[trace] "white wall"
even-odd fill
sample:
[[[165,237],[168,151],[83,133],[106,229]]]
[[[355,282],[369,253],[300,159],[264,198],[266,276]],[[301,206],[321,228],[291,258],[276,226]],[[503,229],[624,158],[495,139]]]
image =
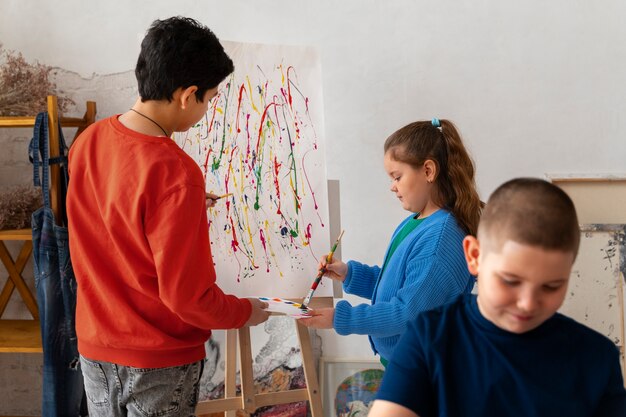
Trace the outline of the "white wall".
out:
[[[78,72],[85,76],[126,71],[134,67],[141,39],[152,20],[178,14],[194,17],[211,27],[221,39],[249,42],[316,45],[322,58],[328,178],[341,180],[342,224],[346,231],[342,244],[344,258],[379,264],[393,228],[404,215],[390,192],[382,166],[382,142],[394,130],[416,119],[449,118],[457,123],[477,164],[478,183],[483,199],[502,181],[520,175],[542,176],[546,173],[624,173],[626,169],[626,99],[626,2],[615,0],[597,2],[577,0],[528,1],[486,0],[379,0],[303,1],[286,0],[226,1],[89,1],[0,0],[0,41],[6,49],[19,50],[28,59]],[[339,338],[323,331],[325,356],[367,356],[369,349],[364,337]]]

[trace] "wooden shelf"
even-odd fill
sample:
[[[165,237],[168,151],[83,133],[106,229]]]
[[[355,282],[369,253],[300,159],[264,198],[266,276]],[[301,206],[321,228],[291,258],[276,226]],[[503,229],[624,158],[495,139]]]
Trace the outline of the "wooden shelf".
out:
[[[18,241],[32,240],[32,229],[17,229],[15,230],[0,230],[0,240],[20,240]]]
[[[7,353],[11,352],[16,353],[40,353],[43,351],[42,346],[40,324],[38,320],[3,320],[0,320],[0,352]]]
[[[14,117],[0,117],[0,127],[17,128],[29,128],[34,126],[36,117],[32,116],[18,116]],[[60,122],[63,127],[83,127],[87,124],[86,118],[78,118],[60,117]]]

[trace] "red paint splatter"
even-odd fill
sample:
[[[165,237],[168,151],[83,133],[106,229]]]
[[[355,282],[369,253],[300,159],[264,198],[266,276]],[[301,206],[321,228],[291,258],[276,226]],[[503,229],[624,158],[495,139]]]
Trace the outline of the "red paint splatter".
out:
[[[236,230],[234,226],[232,217],[229,218],[231,225],[232,236],[231,243],[231,247],[233,251],[233,252],[237,252],[239,244],[239,243],[237,239]]]
[[[279,180],[279,174],[280,168],[282,164],[279,163],[276,156],[274,156],[274,166],[273,173],[274,173],[273,177],[276,190],[277,202],[277,211],[276,213],[280,215],[282,214],[281,209],[280,189]]]
[[[265,108],[260,121],[259,128],[258,137],[256,147],[256,157],[259,158],[259,148],[260,144],[266,117],[268,111],[271,106],[276,106],[276,102],[270,102]]]
[[[225,193],[229,193],[229,182],[230,174],[232,167],[232,162],[234,154],[238,147],[239,146],[235,146],[231,151],[231,152],[228,164],[228,168],[226,172],[225,179],[225,189],[224,187]],[[226,216],[229,217],[230,209],[230,198],[226,198]]]
[[[209,158],[211,154],[213,149],[211,148],[210,147],[206,155],[205,161],[203,165],[203,168],[205,179],[206,182],[206,176],[208,172],[208,168]]]
[[[322,227],[324,227],[321,217],[318,210],[318,205],[315,197],[315,193],[310,183],[307,172],[306,173],[305,165],[304,161],[308,152],[307,152],[303,155],[301,163],[303,173],[312,196],[314,203],[314,207],[319,220]]]
[[[306,228],[305,231],[305,238],[307,246],[309,244],[310,244],[311,235],[311,231],[312,225],[313,224],[309,223]]]
[[[288,100],[289,106],[294,116],[293,118],[295,130],[295,142],[299,142],[298,141],[300,137],[300,130],[298,121],[296,116],[294,112],[293,111],[292,101],[291,88],[290,75],[290,71],[294,71],[296,70],[292,67],[294,66],[289,66],[287,70],[287,82]]]
[[[243,83],[239,90],[238,104],[236,116],[236,127],[237,133],[240,133],[239,122],[239,117],[241,106],[243,91],[245,91],[245,87]]]
[[[250,156],[250,135],[249,124],[250,114],[249,112],[246,116],[246,126],[247,140],[247,144],[246,153],[244,161],[245,164],[249,164],[248,163]]]
[[[265,253],[266,255],[266,260],[267,258],[267,252],[265,236],[264,237],[263,229],[259,229],[259,233],[261,242]],[[269,267],[269,262],[266,262],[266,272],[268,273],[270,272]]]
[[[287,70],[287,80],[288,98],[288,102],[290,107],[292,108],[292,104],[291,85],[289,79],[289,77],[290,71],[294,69],[293,66],[289,66]]]
[[[217,104],[219,100],[220,93],[218,92],[216,96],[213,101],[212,110],[212,115],[210,123],[208,125],[207,137],[209,137],[212,130],[215,118],[215,116],[217,112],[216,107],[217,109]],[[208,172],[208,165],[209,157],[212,151],[212,147],[211,149],[210,147],[207,153],[205,161],[203,165],[204,169],[204,173],[205,179],[206,181],[206,176]]]

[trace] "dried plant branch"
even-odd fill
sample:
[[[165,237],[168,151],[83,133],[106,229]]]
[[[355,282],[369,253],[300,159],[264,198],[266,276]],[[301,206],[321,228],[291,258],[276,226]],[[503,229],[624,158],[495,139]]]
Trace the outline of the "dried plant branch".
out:
[[[41,189],[30,186],[22,185],[24,186],[16,186],[0,191],[0,230],[31,228],[31,217],[33,212],[43,205]]]
[[[27,62],[21,54],[13,51],[3,51],[0,43],[0,56],[5,60],[0,67],[0,116],[31,116],[46,110],[48,95],[57,95],[59,109],[61,113],[66,111],[69,106],[75,104],[70,98],[63,96],[49,76],[53,68],[37,62],[33,64]]]

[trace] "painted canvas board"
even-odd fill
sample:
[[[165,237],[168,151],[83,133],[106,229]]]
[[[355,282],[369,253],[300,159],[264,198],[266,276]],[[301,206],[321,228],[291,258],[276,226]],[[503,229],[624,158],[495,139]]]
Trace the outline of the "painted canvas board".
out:
[[[624,302],[625,294],[624,276],[626,271],[625,258],[626,224],[588,224],[581,226],[581,237],[579,253],[571,273],[567,296],[560,312],[582,323],[603,334],[614,342],[620,350],[623,370],[626,371],[625,362],[625,345],[624,341],[626,330],[624,317],[626,313]]]
[[[375,360],[322,358],[320,365],[320,379],[322,386],[324,415],[328,417],[355,417],[366,416],[380,386],[384,371],[382,364]]]
[[[304,298],[317,272],[318,259],[329,251],[329,228],[320,62],[315,49],[307,47],[292,47],[224,42],[226,51],[235,63],[235,72],[222,83],[204,118],[187,132],[174,135],[179,146],[197,161],[206,179],[207,191],[218,195],[233,194],[218,201],[215,207],[209,210],[209,227],[212,251],[220,287],[227,292],[242,296],[266,295],[271,297]],[[316,296],[332,296],[332,285],[329,281],[316,290]]]

